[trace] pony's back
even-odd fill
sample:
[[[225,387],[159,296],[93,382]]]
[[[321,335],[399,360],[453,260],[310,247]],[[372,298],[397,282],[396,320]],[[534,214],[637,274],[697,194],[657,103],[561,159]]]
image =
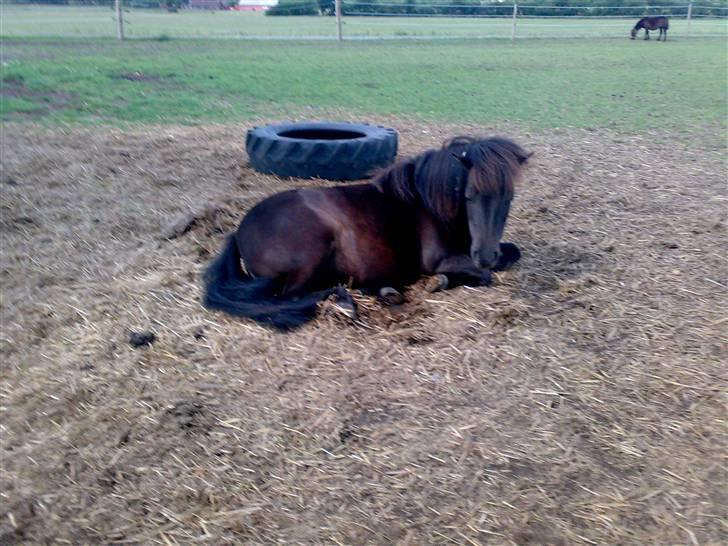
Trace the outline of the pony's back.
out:
[[[640,19],[635,26],[634,29],[637,30],[648,27],[651,27],[651,29],[655,29],[660,28],[669,29],[669,18],[665,16],[647,16]]]

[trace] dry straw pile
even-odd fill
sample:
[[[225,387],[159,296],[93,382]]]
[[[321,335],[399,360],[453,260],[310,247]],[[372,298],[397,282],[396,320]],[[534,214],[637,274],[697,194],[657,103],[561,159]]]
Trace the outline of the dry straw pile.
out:
[[[724,363],[727,321],[726,185],[723,147],[675,142],[660,134],[629,138],[583,131],[532,134],[516,127],[501,131],[536,153],[519,189],[507,235],[524,251],[523,261],[487,289],[462,289],[431,295],[415,285],[402,309],[388,309],[360,296],[361,322],[349,325],[324,306],[318,319],[288,336],[201,309],[199,274],[246,209],[269,193],[308,182],[279,180],[254,173],[245,164],[242,126],[143,130],[87,129],[59,130],[6,126],[2,147],[2,274],[0,543],[139,544],[248,543],[367,544],[719,544],[726,536]],[[427,126],[386,119],[402,133],[403,153],[417,153],[457,133],[493,133],[488,128]],[[152,345],[131,347],[130,331],[155,333]]]

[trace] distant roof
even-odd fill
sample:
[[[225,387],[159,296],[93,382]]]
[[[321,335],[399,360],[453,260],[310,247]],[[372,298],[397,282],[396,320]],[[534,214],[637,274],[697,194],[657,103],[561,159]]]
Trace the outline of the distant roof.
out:
[[[257,6],[270,7],[278,5],[278,0],[239,0],[238,5],[243,6]]]

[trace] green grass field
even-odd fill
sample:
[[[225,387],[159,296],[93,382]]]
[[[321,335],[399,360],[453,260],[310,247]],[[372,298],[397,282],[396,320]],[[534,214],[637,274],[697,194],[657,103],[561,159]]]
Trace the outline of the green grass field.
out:
[[[726,38],[678,38],[667,43],[608,39],[557,39],[521,40],[512,45],[506,40],[392,40],[351,41],[338,44],[325,41],[186,39],[118,41],[104,38],[11,38],[22,31],[3,16],[1,120],[52,123],[178,123],[195,124],[259,118],[277,119],[305,114],[345,111],[355,115],[396,115],[418,119],[486,123],[513,122],[536,128],[585,127],[640,131],[654,126],[679,130],[696,124],[725,129],[727,96]],[[241,15],[242,20],[290,26],[290,20]],[[223,21],[241,14],[201,13],[196,18]],[[301,18],[301,23],[329,24],[328,18]],[[187,15],[159,14],[154,15],[184,22]],[[110,11],[92,7],[87,13],[105,13],[110,18]],[[149,27],[149,33],[161,33],[161,26]],[[18,14],[27,8],[11,8]]]
[[[69,122],[138,122],[191,123],[293,115],[311,107],[327,109],[341,108],[364,114],[402,115],[425,119],[482,122],[513,121],[540,127],[609,127],[638,130],[656,125],[680,128],[697,123],[723,123],[726,115],[726,85],[725,42],[719,39],[702,39],[668,44],[606,40],[559,40],[525,41],[514,46],[499,41],[425,42],[362,42],[337,45],[319,42],[264,42],[196,40],[162,42],[68,41],[6,41],[4,47],[2,119],[28,119]]]

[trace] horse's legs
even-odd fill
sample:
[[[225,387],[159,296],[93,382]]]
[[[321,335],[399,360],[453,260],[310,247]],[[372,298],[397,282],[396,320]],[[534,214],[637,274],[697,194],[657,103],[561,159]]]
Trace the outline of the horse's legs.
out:
[[[648,40],[650,39],[649,33],[649,29],[648,31],[645,27],[645,38],[643,39]]]
[[[281,293],[282,296],[289,296],[294,297],[298,293],[304,292],[312,282],[317,269],[316,264],[311,267],[305,267],[286,274]],[[357,319],[357,309],[356,304],[346,288],[342,285],[330,289],[331,301],[335,310],[340,313],[353,320]]]
[[[386,305],[399,305],[404,303],[405,299],[402,293],[393,287],[389,286],[385,286],[383,287],[360,287],[359,289],[362,294],[379,298],[380,301]]]
[[[521,253],[519,249],[514,243],[502,242],[500,245],[500,256],[497,264],[493,269],[493,271],[502,271],[509,268],[519,260],[521,256]]]
[[[435,270],[437,274],[428,281],[426,289],[431,292],[448,289],[460,285],[469,285],[482,286],[490,284],[491,278],[491,270],[478,268],[472,261],[471,257],[467,255],[458,255],[444,259]],[[500,256],[498,262],[492,271],[502,271],[509,268],[521,258],[521,252],[514,243],[502,242],[500,246]]]
[[[332,302],[335,310],[353,320],[357,320],[357,308],[356,304],[346,288],[342,285],[339,285],[333,293],[333,296],[330,301]]]
[[[379,289],[378,294],[379,298],[387,305],[400,305],[404,303],[405,299],[402,293],[392,287],[387,286]]]
[[[483,286],[489,284],[491,280],[491,270],[478,268],[473,262],[471,256],[463,254],[449,257],[442,260],[438,265],[435,270],[436,275],[431,278],[426,285],[426,289],[431,292],[448,289],[461,285],[466,285]]]
[[[318,264],[313,262],[303,266],[296,270],[290,271],[281,277],[282,283],[280,293],[281,296],[290,296],[295,294],[304,290],[311,280]]]

